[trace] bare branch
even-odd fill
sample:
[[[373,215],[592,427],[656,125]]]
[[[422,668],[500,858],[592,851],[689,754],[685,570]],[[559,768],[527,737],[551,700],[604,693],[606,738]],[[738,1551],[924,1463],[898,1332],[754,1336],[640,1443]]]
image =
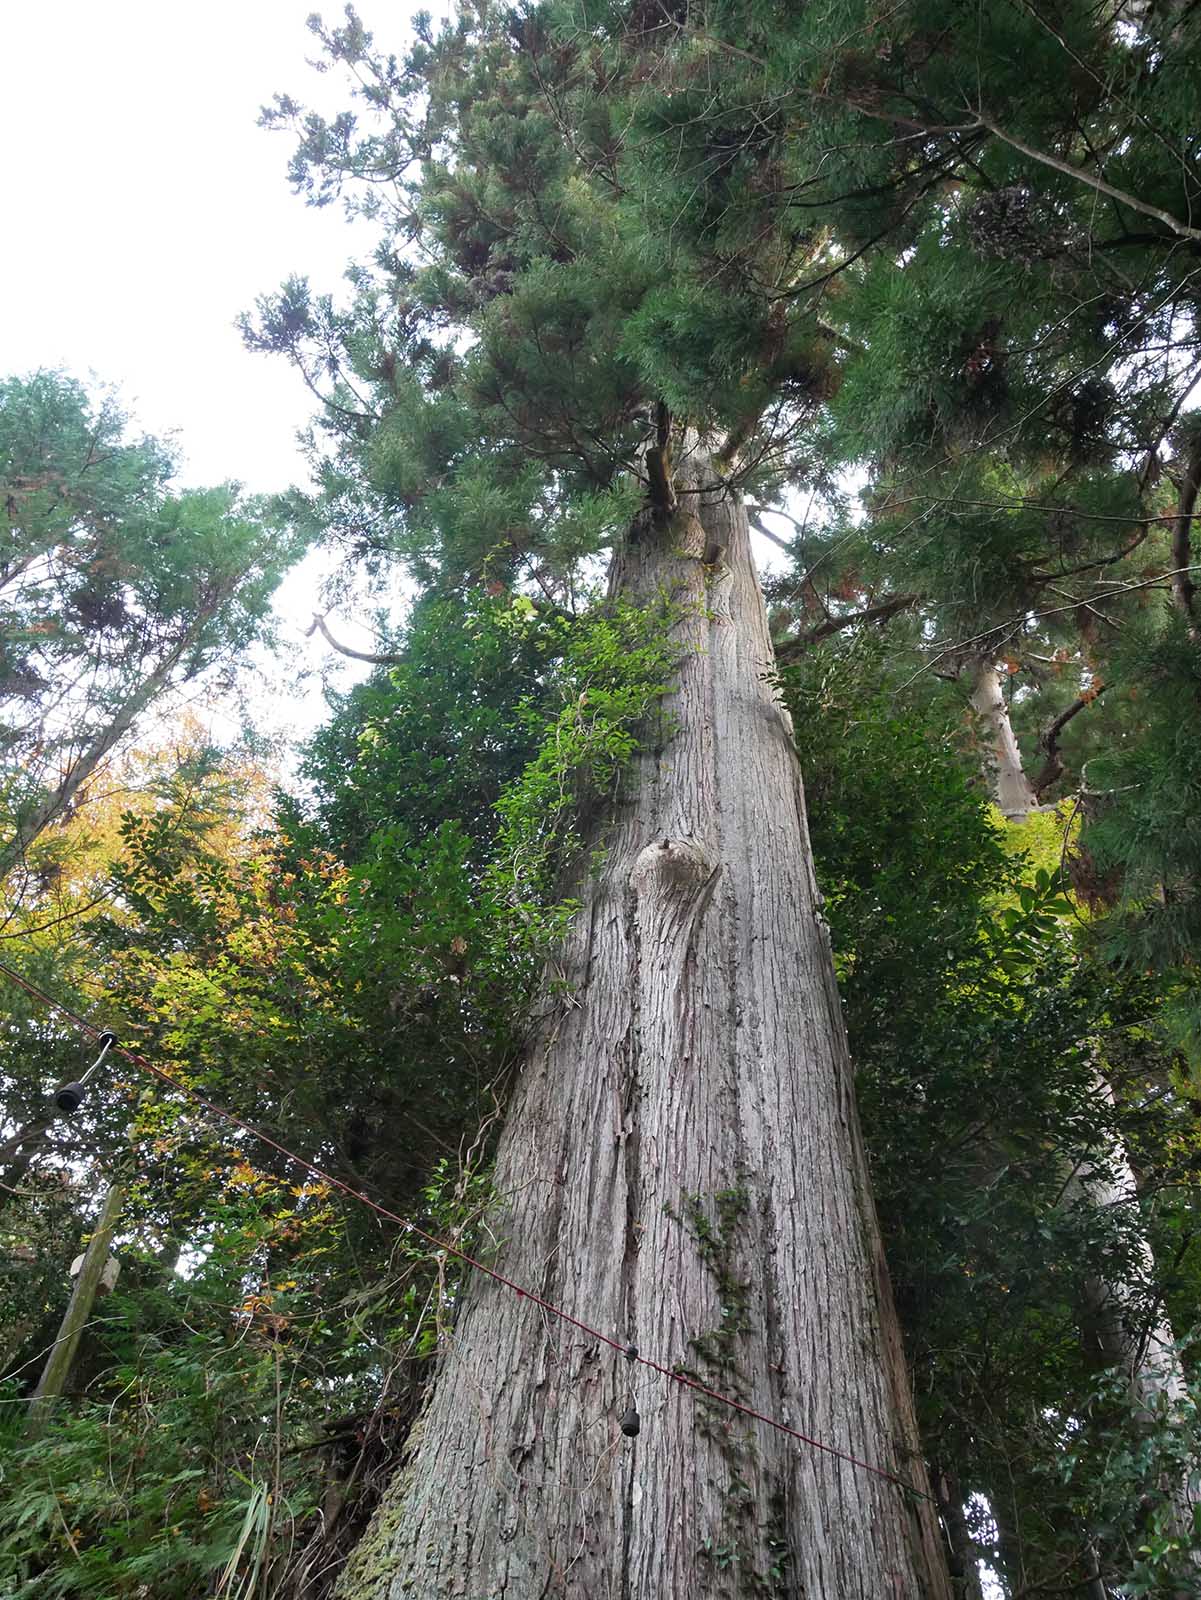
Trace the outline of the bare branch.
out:
[[[312,622],[304,637],[311,637],[317,630],[334,650],[346,657],[376,665],[395,664],[404,660],[403,654],[393,653],[376,654],[357,651],[338,642],[329,631],[322,616],[314,613]]]
[[[748,522],[753,529],[782,550],[787,552],[791,551],[791,542],[781,537],[766,526],[757,508],[748,508]]]
[[[1102,684],[1081,694],[1072,704],[1049,724],[1039,735],[1038,745],[1045,755],[1045,764],[1032,784],[1035,794],[1040,800],[1044,791],[1061,776],[1064,769],[1059,750],[1059,737],[1069,722],[1107,690],[1108,685]]]
[[[893,693],[900,694],[925,673],[934,669],[938,662],[982,640],[998,640],[1003,642],[1033,621],[1070,611],[1078,611],[1082,605],[1091,610],[1095,609],[1090,603],[1077,599],[1066,605],[1020,613],[1005,623],[995,625],[973,636],[951,643],[932,641],[930,647],[937,650],[936,654]],[[1122,594],[1154,587],[1166,587],[1164,580],[1177,577],[1180,568],[1154,577],[1117,586],[1094,598],[1104,600]],[[1182,569],[1187,572],[1201,570],[1201,563]]]
[[[1167,417],[1164,421],[1154,442],[1148,450],[1143,470],[1140,476],[1139,485],[1140,494],[1145,491],[1153,470],[1158,462],[1158,453],[1159,447],[1177,420],[1184,405],[1201,379],[1201,366],[1197,366],[1187,385],[1181,390]]]
[[[1190,226],[1162,208],[1150,204],[1110,184],[1098,176],[1033,146],[1006,132],[982,113],[977,118],[978,124],[994,136],[1030,158],[1077,180],[1114,199],[1124,206],[1162,222],[1180,237],[1201,242],[1201,230]]]
[[[1029,575],[1033,581],[1051,583],[1055,580],[1084,573],[1119,563],[1127,557],[1145,541],[1150,531],[1150,520],[1140,524],[1139,530],[1132,541],[1118,551],[1071,568],[1054,573],[1043,573],[1033,569]]]

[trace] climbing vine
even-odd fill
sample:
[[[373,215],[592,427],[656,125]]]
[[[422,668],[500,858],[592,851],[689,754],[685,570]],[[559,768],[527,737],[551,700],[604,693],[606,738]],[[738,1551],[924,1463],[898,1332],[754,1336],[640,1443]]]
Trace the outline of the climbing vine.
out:
[[[698,1555],[720,1572],[729,1573],[736,1594],[767,1600],[785,1593],[788,1548],[784,1535],[783,1494],[771,1490],[761,1512],[751,1482],[758,1451],[749,1428],[735,1420],[727,1408],[698,1394],[696,1404],[697,1430],[716,1446],[728,1469],[719,1527],[699,1544]],[[738,1362],[739,1340],[752,1331],[750,1304],[751,1288],[737,1258],[736,1234],[751,1205],[748,1189],[739,1185],[707,1195],[685,1195],[679,1213],[668,1207],[668,1214],[691,1234],[701,1261],[716,1288],[719,1320],[713,1328],[688,1339],[695,1363],[676,1367],[681,1374],[746,1402],[751,1398]],[[754,1552],[761,1547],[768,1553],[765,1566],[758,1565]]]
[[[558,935],[576,903],[555,898],[566,875],[580,862],[582,820],[590,808],[615,795],[623,772],[649,734],[664,737],[665,727],[651,725],[652,716],[669,689],[679,653],[671,638],[674,610],[668,601],[641,607],[619,600],[587,619],[555,621],[552,634],[562,651],[554,673],[557,708],[527,706],[526,715],[545,729],[539,749],[518,778],[507,786],[496,807],[501,819],[498,853],[489,876],[495,893],[515,912],[529,942],[544,948]],[[533,626],[536,614],[532,602],[517,600],[511,614],[513,628]]]

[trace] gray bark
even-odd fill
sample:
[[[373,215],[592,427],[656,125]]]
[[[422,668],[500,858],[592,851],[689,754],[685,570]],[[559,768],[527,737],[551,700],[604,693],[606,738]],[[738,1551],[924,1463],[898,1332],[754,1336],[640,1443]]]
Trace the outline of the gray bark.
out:
[[[1093,1277],[1085,1281],[1086,1310],[1101,1353],[1114,1365],[1126,1369],[1134,1415],[1146,1415],[1166,1403],[1174,1407],[1187,1393],[1177,1357],[1173,1332],[1165,1319],[1159,1317],[1149,1329],[1130,1326],[1128,1305],[1138,1298],[1137,1282],[1154,1283],[1154,1259],[1144,1239],[1135,1252],[1130,1282],[1115,1283]],[[976,662],[976,687],[971,703],[986,720],[991,732],[990,761],[998,807],[1012,820],[1021,821],[1035,808],[1035,796],[1025,774],[995,666],[986,659]],[[1100,1160],[1080,1167],[1065,1190],[1065,1202],[1077,1197],[1099,1210],[1138,1205],[1137,1181],[1122,1148],[1117,1143],[1105,1149]],[[1099,1072],[1094,1079],[1096,1096],[1108,1103],[1114,1102],[1111,1088]]]
[[[1124,1371],[1128,1381],[1130,1402],[1135,1413],[1148,1415],[1184,1401],[1187,1391],[1172,1329],[1162,1314],[1153,1315],[1149,1325],[1132,1315],[1131,1302],[1156,1279],[1155,1262],[1147,1240],[1139,1232],[1133,1247],[1128,1281],[1116,1284],[1094,1276],[1084,1282],[1090,1330],[1105,1361]],[[1106,1148],[1100,1161],[1079,1168],[1065,1193],[1065,1199],[1077,1198],[1096,1210],[1118,1214],[1139,1208],[1137,1181],[1120,1145]],[[1095,1089],[1100,1098],[1112,1102],[1111,1088],[1098,1076]]]
[[[1136,1233],[1129,1270],[1120,1282],[1089,1274],[1082,1285],[1085,1327],[1103,1361],[1123,1373],[1134,1432],[1183,1414],[1188,1402],[1188,1391],[1171,1325],[1161,1310],[1140,1318],[1133,1309],[1156,1282],[1155,1259],[1142,1231]],[[1099,1161],[1080,1166],[1064,1194],[1098,1210],[1119,1215],[1133,1207],[1137,1216],[1139,1203],[1137,1179],[1120,1144],[1107,1148]],[[1199,1500],[1198,1486],[1186,1480],[1161,1485],[1171,1513],[1171,1530],[1188,1548],[1193,1536],[1193,1507]],[[1096,1093],[1111,1103],[1114,1094],[1099,1074],[1096,1080]],[[1194,1562],[1201,1567],[1201,1552],[1194,1551]]]
[[[1012,727],[995,662],[987,656],[974,658],[972,664],[973,680],[972,707],[983,723],[988,735],[988,754],[986,764],[994,801],[1005,816],[1012,820],[1022,820],[1036,807],[1037,798],[1024,770],[1020,751]]]
[[[827,930],[820,917],[791,727],[764,678],[773,658],[741,502],[712,481],[707,460],[696,455],[675,480],[683,508],[662,528],[642,524],[614,565],[614,590],[635,598],[669,592],[682,607],[679,680],[665,708],[671,735],[639,757],[603,834],[604,869],[580,889],[583,903],[560,959],[572,996],[538,1034],[511,1104],[496,1168],[498,1268],[575,1316],[827,1443],[927,1489],[858,1125]],[[409,1442],[408,1460],[342,1578],[344,1600],[462,1597],[466,1600],[706,1600],[748,1594],[827,1600],[950,1600],[942,1543],[931,1503],[639,1369],[490,1279],[469,1280],[427,1406]],[[618,1430],[633,1386],[643,1426],[636,1440]]]

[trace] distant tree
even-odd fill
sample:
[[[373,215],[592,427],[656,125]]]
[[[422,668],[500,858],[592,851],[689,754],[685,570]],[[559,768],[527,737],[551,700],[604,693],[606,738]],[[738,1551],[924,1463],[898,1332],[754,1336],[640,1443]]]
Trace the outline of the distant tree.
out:
[[[954,694],[931,695],[926,679],[899,694],[894,641],[845,633],[784,669],[780,677],[805,756],[816,865],[826,899],[888,1256],[916,1380],[919,1416],[964,1585],[982,1558],[1017,1592],[1066,1572],[1123,1590],[1173,1595],[1190,1587],[1191,1492],[1201,1441],[1183,1379],[1196,1351],[1172,1346],[1170,1321],[1184,1333],[1198,1325],[1198,1260],[1190,1245],[1200,1210],[1195,1106],[1160,1029],[1172,983],[1099,963],[1081,911],[1062,890],[1063,815],[1047,813],[1009,824],[987,801]],[[1075,1446],[1068,1456],[1056,1440],[1068,1418]]]
[[[234,486],[172,492],[175,462],[169,447],[152,438],[129,439],[127,420],[110,397],[91,398],[79,384],[58,372],[0,382],[0,837],[0,876],[28,869],[27,850],[45,827],[71,807],[100,765],[170,693],[232,663],[266,629],[271,593],[301,548],[298,537],[260,501],[244,501]],[[20,892],[20,879],[9,877],[9,891]]]

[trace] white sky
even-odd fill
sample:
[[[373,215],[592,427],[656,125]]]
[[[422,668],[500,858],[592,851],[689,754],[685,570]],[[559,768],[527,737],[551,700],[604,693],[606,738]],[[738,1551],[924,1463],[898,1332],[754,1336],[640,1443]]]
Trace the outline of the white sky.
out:
[[[346,103],[344,86],[332,73],[323,80],[305,62],[318,51],[304,24],[311,0],[49,0],[19,5],[10,0],[0,8],[0,133],[6,158],[0,184],[6,239],[0,258],[0,369],[9,374],[52,364],[117,385],[144,428],[158,434],[178,429],[186,457],[185,482],[204,483],[236,478],[254,490],[283,488],[299,474],[293,434],[311,413],[303,387],[283,361],[243,351],[234,319],[291,272],[308,273],[320,287],[335,289],[357,242],[337,207],[313,210],[292,194],[285,175],[291,140],[256,128],[257,111],[279,89],[334,110]],[[361,13],[389,17],[386,32],[402,48],[410,6],[364,0]]]
[[[284,360],[245,352],[234,319],[292,273],[307,274],[317,289],[337,292],[345,265],[365,248],[336,205],[316,211],[292,194],[285,175],[292,139],[257,128],[258,110],[279,90],[330,113],[347,105],[346,83],[334,71],[322,78],[307,63],[319,50],[304,24],[315,0],[0,0],[0,140],[5,156],[0,182],[0,375],[60,365],[80,378],[115,385],[142,430],[177,435],[184,456],[180,482],[198,485],[236,479],[253,491],[276,490],[305,478],[294,436],[314,409],[301,381]],[[254,716],[275,732],[302,733],[323,719],[319,674],[330,667],[342,685],[361,674],[318,642],[302,639],[313,608],[318,557],[288,579],[278,601],[287,667],[263,661]],[[415,0],[360,0],[358,12],[390,50],[403,51]],[[369,637],[344,616],[330,619],[345,643],[370,649]],[[237,725],[217,710],[215,732],[228,739]],[[342,4],[324,6],[327,21],[341,20]]]

